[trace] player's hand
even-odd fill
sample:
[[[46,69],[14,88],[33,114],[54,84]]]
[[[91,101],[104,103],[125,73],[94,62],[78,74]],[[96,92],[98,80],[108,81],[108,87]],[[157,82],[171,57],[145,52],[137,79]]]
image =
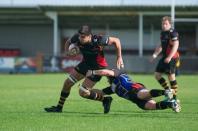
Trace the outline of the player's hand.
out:
[[[86,74],[86,77],[89,77],[93,75],[93,70],[88,70]]]
[[[157,56],[158,55],[154,54],[149,58],[149,62],[153,63],[154,61],[157,57]]]
[[[74,49],[71,50],[66,53],[66,55],[71,56],[76,56],[78,54],[76,50]]]
[[[155,58],[151,56],[149,59],[149,62],[152,63],[154,62]]]
[[[70,44],[68,48],[68,50],[66,54],[69,56],[75,56],[79,54],[80,52],[79,48],[77,48],[79,47],[75,45],[77,44]]]
[[[166,58],[165,58],[164,62],[168,64],[171,60],[171,59],[172,58],[168,57]]]
[[[124,68],[124,65],[122,57],[118,57],[117,60],[117,68],[120,69]]]

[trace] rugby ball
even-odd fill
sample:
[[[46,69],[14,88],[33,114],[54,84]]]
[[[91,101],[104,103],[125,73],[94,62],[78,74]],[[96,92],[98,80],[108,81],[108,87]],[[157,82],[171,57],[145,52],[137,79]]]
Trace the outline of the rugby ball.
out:
[[[68,49],[70,55],[75,55],[79,54],[79,50],[78,46],[77,46],[74,44],[70,44],[69,48]]]

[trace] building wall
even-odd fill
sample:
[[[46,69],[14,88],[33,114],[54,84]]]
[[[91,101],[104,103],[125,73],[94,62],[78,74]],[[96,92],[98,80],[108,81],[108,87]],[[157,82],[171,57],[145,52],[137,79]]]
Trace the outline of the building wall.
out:
[[[0,48],[18,48],[22,51],[22,56],[35,56],[37,52],[41,52],[46,56],[52,56],[53,54],[53,26],[51,25],[0,25]],[[112,36],[120,38],[122,45],[122,49],[127,49],[138,50],[139,46],[138,35],[138,30],[136,29],[93,29],[93,33],[100,34],[105,34],[109,36]],[[149,50],[153,50],[159,42],[159,40],[160,30],[156,29],[149,28],[145,29],[144,28],[143,41],[143,48]],[[197,32],[197,28],[195,34],[191,34],[185,35],[184,32],[181,37],[180,46],[180,48],[191,48],[193,47],[189,46],[197,43],[194,37],[197,37]],[[64,41],[63,43],[63,38],[71,37],[73,34],[77,32],[77,29],[67,29],[63,28],[62,30],[60,27],[59,38],[62,39],[59,43],[59,47],[57,48],[63,47]],[[192,36],[193,38],[190,37]]]
[[[38,53],[41,52],[45,55],[48,56],[53,54],[53,30],[52,25],[9,25],[0,25],[0,48],[18,48],[21,50],[22,56],[34,56]]]
[[[149,62],[149,56],[145,56],[141,58],[137,56],[131,55],[123,55],[124,65],[125,63],[125,69],[127,72],[138,73],[154,73],[159,59],[160,57],[152,63]],[[181,57],[181,66],[179,68],[179,72],[180,74],[189,73],[198,73],[198,57],[196,56],[194,57]],[[116,57],[115,55],[111,55],[107,54],[106,56],[108,64],[109,64],[109,68],[116,68]]]
[[[118,29],[120,30],[113,29],[107,30],[109,29],[93,29],[92,33],[93,32],[95,34],[104,34],[106,35],[120,38],[122,44],[122,48],[125,49],[138,49],[139,47],[139,38],[138,29]],[[159,43],[160,30],[145,30],[143,36],[143,43],[144,43],[143,47],[147,49],[153,49],[155,48],[157,43]],[[77,32],[77,29],[63,29],[62,32],[62,36],[63,38],[70,37]]]

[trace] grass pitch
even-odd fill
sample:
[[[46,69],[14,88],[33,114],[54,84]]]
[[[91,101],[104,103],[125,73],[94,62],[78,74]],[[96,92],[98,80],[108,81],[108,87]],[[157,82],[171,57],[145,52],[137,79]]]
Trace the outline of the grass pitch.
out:
[[[181,100],[182,108],[182,113],[174,113],[171,109],[160,111],[144,111],[138,108],[135,104],[113,95],[114,100],[109,114],[104,115],[102,106],[100,102],[83,99],[78,94],[78,84],[74,86],[70,95],[65,104],[63,113],[47,113],[42,109],[47,106],[56,105],[59,98],[60,91],[64,80],[67,76],[63,74],[43,74],[41,75],[0,75],[0,130],[5,131],[29,131],[27,130],[36,131],[48,131],[52,130],[59,131],[111,131],[197,131],[198,129],[198,75],[185,75],[177,77],[179,85],[179,99]],[[160,88],[160,87],[152,75],[130,75],[133,80],[143,83],[149,88]],[[104,77],[96,86],[96,88],[104,88],[107,84],[106,80]],[[162,97],[156,100],[164,99]]]

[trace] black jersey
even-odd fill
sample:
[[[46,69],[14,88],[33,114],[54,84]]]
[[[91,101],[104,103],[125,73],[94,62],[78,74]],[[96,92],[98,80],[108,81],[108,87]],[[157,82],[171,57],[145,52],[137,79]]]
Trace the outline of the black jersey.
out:
[[[170,29],[169,31],[162,31],[161,34],[160,38],[161,40],[161,44],[163,57],[167,57],[169,54],[172,48],[172,45],[170,45],[170,42],[173,41],[179,40],[178,36],[178,32],[174,29]],[[172,57],[175,58],[178,56],[178,52]]]
[[[83,59],[88,65],[93,66],[99,65],[100,66],[104,66],[104,67],[108,66],[106,60],[104,56],[103,47],[108,45],[109,39],[107,36],[96,35],[92,35],[92,38],[91,43],[85,44],[86,45],[81,44],[79,38],[79,34],[75,34],[71,39],[71,43],[76,43],[79,48],[83,56]]]

